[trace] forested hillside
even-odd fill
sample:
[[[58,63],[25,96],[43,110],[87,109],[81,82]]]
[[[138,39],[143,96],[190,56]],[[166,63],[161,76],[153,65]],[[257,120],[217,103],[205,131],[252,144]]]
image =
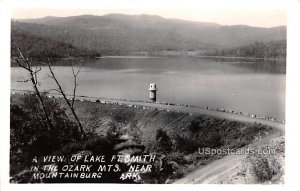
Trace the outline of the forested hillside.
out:
[[[12,28],[11,35],[11,56],[14,57],[18,56],[17,48],[19,48],[25,56],[34,59],[42,60],[46,57],[51,58],[64,58],[69,56],[74,57],[97,57],[101,56],[99,52],[76,47],[69,43],[63,42],[64,41],[55,40],[45,37],[43,37],[19,30]]]
[[[40,36],[69,43],[77,47],[100,51],[103,54],[117,54],[121,52],[140,51],[166,51],[170,50],[177,51],[186,51],[204,49],[225,49],[248,45],[257,42],[261,42],[265,43],[271,41],[286,40],[286,27],[284,26],[269,28],[254,27],[242,25],[229,26],[221,25],[215,23],[195,22],[173,19],[166,19],[159,16],[145,15],[129,15],[112,14],[101,16],[86,15],[67,17],[48,17],[37,19],[29,19],[14,21],[12,23],[12,28],[18,30],[33,34],[37,34]]]
[[[245,46],[227,49],[216,49],[207,51],[200,53],[200,55],[211,56],[233,57],[237,57],[258,58],[264,58],[281,59],[285,59],[286,57],[286,43],[285,39],[280,41],[273,41],[265,43],[261,42],[256,42],[256,43]]]

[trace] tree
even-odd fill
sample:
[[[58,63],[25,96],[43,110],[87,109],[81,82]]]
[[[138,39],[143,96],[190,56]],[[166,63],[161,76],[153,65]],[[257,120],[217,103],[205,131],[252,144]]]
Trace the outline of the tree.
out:
[[[19,53],[19,57],[17,57],[14,59],[18,64],[21,67],[28,71],[30,80],[33,86],[35,92],[41,105],[44,116],[47,122],[48,130],[51,131],[53,127],[48,114],[45,106],[44,101],[38,88],[39,83],[38,81],[37,74],[40,70],[41,72],[41,67],[36,66],[34,67],[32,63],[29,59],[24,57],[21,51],[17,48],[17,50]]]
[[[81,67],[75,72],[71,59],[68,56],[68,60],[70,64],[71,65],[74,82],[74,85],[72,98],[71,102],[70,102],[65,93],[58,80],[55,75],[51,66],[52,65],[49,58],[48,59],[48,63],[47,65],[51,75],[48,76],[53,79],[55,82],[58,88],[51,90],[54,90],[61,94],[66,102],[72,113],[79,127],[81,134],[85,137],[86,135],[83,129],[83,127],[76,113],[74,108],[74,104],[76,96],[76,90],[78,85],[77,81],[77,77],[81,69]],[[81,63],[82,65],[82,62]]]
[[[38,77],[37,75],[40,70],[41,72],[41,66],[35,65],[35,68],[33,65],[31,61],[27,58],[25,58],[19,48],[16,49],[19,53],[19,57],[18,57],[14,59],[18,64],[21,67],[28,71],[30,80],[33,85],[33,87],[38,98],[40,104],[42,108],[44,116],[47,122],[49,132],[53,129],[53,126],[48,114],[45,106],[44,101],[38,88],[39,83],[38,81]],[[71,61],[69,57],[68,60],[72,68],[72,72],[74,81],[74,86],[73,90],[72,101],[70,102],[67,97],[64,91],[56,77],[51,66],[51,63],[49,57],[48,59],[48,63],[43,63],[47,65],[51,75],[48,76],[53,79],[57,85],[58,88],[49,90],[49,91],[54,90],[61,94],[66,102],[72,113],[75,119],[81,133],[84,137],[86,136],[81,123],[75,111],[74,106],[75,99],[76,95],[76,90],[78,85],[77,81],[77,77],[80,71],[81,67],[76,72],[74,69],[72,61]]]
[[[158,146],[157,151],[165,153],[171,152],[169,151],[171,150],[173,145],[171,140],[167,134],[166,131],[162,130],[163,129],[159,129],[156,132],[156,134],[157,148]]]

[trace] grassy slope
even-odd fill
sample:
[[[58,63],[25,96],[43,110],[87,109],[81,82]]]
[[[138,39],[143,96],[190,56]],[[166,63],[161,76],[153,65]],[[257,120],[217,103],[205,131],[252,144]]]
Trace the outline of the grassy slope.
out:
[[[136,135],[149,152],[155,152],[155,148],[156,142],[155,138],[157,130],[161,128],[166,131],[174,144],[176,144],[176,137],[186,137],[187,142],[180,142],[181,148],[176,148],[168,153],[174,162],[178,162],[177,154],[179,155],[184,164],[179,164],[178,172],[182,173],[178,177],[174,177],[174,179],[178,178],[192,170],[197,166],[207,164],[222,157],[219,155],[211,156],[199,155],[197,152],[197,145],[201,138],[201,133],[205,136],[216,136],[204,133],[213,133],[212,128],[218,129],[218,133],[221,137],[223,144],[219,147],[226,148],[237,148],[251,143],[255,138],[258,133],[271,132],[275,130],[273,128],[257,124],[245,123],[230,121],[202,115],[192,115],[185,113],[161,111],[154,109],[144,109],[140,107],[135,108],[122,105],[94,103],[85,101],[81,102],[77,101],[76,104],[76,109],[81,119],[84,123],[85,127],[95,127],[89,130],[99,134],[105,134],[111,125],[114,124],[120,127],[125,134]],[[198,130],[191,132],[191,125],[192,121],[197,121],[201,123]]]
[[[161,128],[166,131],[171,138],[173,138],[177,135],[190,135],[191,132],[190,127],[192,121],[200,121],[200,123],[207,123],[205,128],[200,125],[199,130],[204,131],[210,127],[216,126],[221,130],[234,131],[239,131],[239,133],[249,132],[248,136],[249,138],[255,135],[258,131],[271,128],[266,126],[257,124],[236,122],[217,118],[203,115],[191,115],[186,113],[162,111],[148,108],[144,109],[141,107],[129,107],[124,105],[108,104],[95,103],[86,101],[80,102],[79,100],[75,105],[78,114],[86,127],[94,127],[94,129],[88,129],[100,134],[105,134],[110,123],[114,123],[125,128],[136,126],[138,130],[142,132],[142,139],[144,144],[148,145],[148,148],[151,148],[151,144],[155,137],[156,130]],[[231,134],[235,134],[235,132],[230,133]],[[228,143],[233,141],[231,139]],[[65,103],[61,100],[62,104]],[[237,137],[233,139],[237,139]]]
[[[271,132],[273,129],[263,125],[237,122],[201,115],[191,115],[186,113],[182,113],[162,111],[155,109],[144,109],[141,107],[130,107],[122,105],[95,103],[87,101],[75,101],[76,110],[86,130],[101,135],[105,135],[107,131],[110,131],[112,126],[116,127],[123,134],[135,137],[134,141],[145,146],[146,150],[150,152],[156,152],[156,145],[157,143],[155,138],[157,130],[161,128],[166,131],[175,146],[168,154],[171,159],[178,167],[176,171],[181,173],[177,176],[171,177],[172,180],[180,177],[197,166],[206,164],[221,157],[217,155],[215,157],[200,155],[196,152],[199,145],[205,146],[206,142],[201,143],[202,140],[210,141],[214,143],[216,139],[222,143],[222,145],[215,146],[221,148],[237,148],[248,144],[253,141],[258,133],[262,133],[267,131]],[[20,103],[20,95],[13,95],[11,99],[14,104]],[[63,107],[67,107],[63,99],[56,99]],[[197,125],[192,128],[192,122],[196,122]],[[177,136],[184,139],[178,142]],[[213,139],[208,139],[209,136]]]

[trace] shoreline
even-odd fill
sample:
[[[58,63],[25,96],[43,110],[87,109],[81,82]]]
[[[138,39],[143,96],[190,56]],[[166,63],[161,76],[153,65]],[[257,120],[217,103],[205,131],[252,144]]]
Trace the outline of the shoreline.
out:
[[[229,59],[254,60],[276,61],[279,62],[286,62],[286,59],[282,58],[267,58],[249,57],[245,57],[227,56],[220,56],[214,55],[216,56],[204,55],[200,55],[190,54],[187,52],[180,52],[171,54],[165,53],[161,52],[163,53],[155,53],[151,54],[151,53],[148,55],[134,54],[114,55],[104,55],[100,57],[95,57],[96,59],[109,58],[160,58],[176,56],[185,56],[199,58],[210,58]]]
[[[286,62],[286,59],[269,58],[265,58],[249,57],[240,57],[228,56],[230,57],[222,56],[210,56],[202,55],[204,56],[198,55],[200,56],[194,56],[196,57],[203,58],[201,57],[206,58],[215,58],[230,59],[238,59],[253,60],[259,60],[274,61]]]
[[[140,107],[143,109],[148,109],[150,108],[160,110],[164,110],[168,112],[173,111],[178,112],[187,113],[191,115],[195,114],[199,114],[206,115],[223,119],[227,119],[235,121],[255,123],[267,125],[278,129],[285,130],[285,120],[280,121],[275,118],[266,116],[261,116],[249,113],[237,112],[238,111],[227,110],[220,108],[213,108],[206,106],[196,106],[184,104],[179,104],[163,102],[156,102],[154,103],[149,101],[120,99],[106,98],[95,97],[89,96],[77,95],[75,99],[77,101],[86,101],[105,104],[111,104],[124,105],[135,108]],[[21,90],[11,89],[11,95],[18,94],[22,94],[31,93],[34,91],[28,90]],[[49,98],[62,98],[62,96],[57,93],[47,93]],[[71,99],[71,95],[67,95],[68,98]]]
[[[149,55],[138,54],[132,53],[134,54],[114,55],[103,55],[99,57],[92,57],[88,56],[82,57],[69,57],[71,58],[63,57],[54,57],[51,59],[59,59],[64,60],[69,59],[74,60],[83,58],[92,59],[98,59],[117,58],[145,58],[143,59],[150,58],[162,58],[169,57],[184,56],[198,58],[203,58],[228,59],[247,60],[253,61],[256,60],[272,61],[279,62],[286,62],[286,58],[267,58],[249,57],[245,57],[227,56],[207,55],[201,55],[191,54],[187,52],[170,53],[166,53],[160,52],[162,53],[149,53]],[[10,58],[10,62],[14,62],[14,58]]]

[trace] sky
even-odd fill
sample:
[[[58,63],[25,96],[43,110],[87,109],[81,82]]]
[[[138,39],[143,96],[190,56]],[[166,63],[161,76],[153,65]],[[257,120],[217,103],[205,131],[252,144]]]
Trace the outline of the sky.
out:
[[[60,16],[62,17],[80,15],[84,14],[101,15],[116,13],[134,15],[144,14],[157,15],[167,18],[175,18],[179,19],[203,22],[211,22],[226,25],[230,25],[243,24],[252,26],[267,27],[272,27],[282,25],[286,25],[286,0],[200,0],[13,0],[11,4],[12,10],[12,18],[22,19],[25,18],[38,18],[48,16]]]

